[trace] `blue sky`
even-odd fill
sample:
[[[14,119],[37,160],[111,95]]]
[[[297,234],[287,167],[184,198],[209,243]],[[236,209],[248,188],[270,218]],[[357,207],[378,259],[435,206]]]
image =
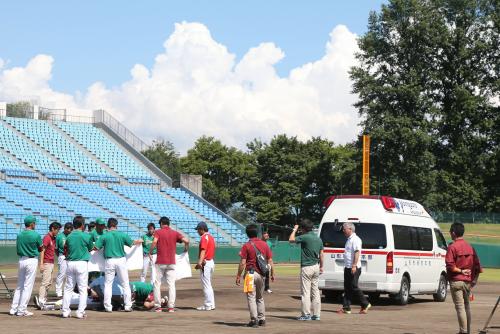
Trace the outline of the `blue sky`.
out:
[[[130,78],[129,72],[134,64],[140,63],[150,67],[154,62],[154,57],[163,51],[163,43],[174,30],[174,22],[200,22],[207,26],[215,40],[224,45],[240,59],[249,49],[263,42],[273,42],[285,52],[286,57],[275,66],[280,76],[287,76],[289,70],[302,64],[319,59],[325,52],[325,44],[332,29],[339,24],[345,24],[350,31],[359,35],[366,31],[367,20],[370,10],[378,10],[385,1],[375,0],[344,1],[340,0],[316,1],[161,1],[26,1],[3,1],[1,8],[0,56],[6,63],[5,67],[24,66],[32,57],[42,53],[50,55],[55,59],[50,85],[55,90],[71,94],[77,91],[83,91],[94,82],[101,81],[109,87],[117,86]]]

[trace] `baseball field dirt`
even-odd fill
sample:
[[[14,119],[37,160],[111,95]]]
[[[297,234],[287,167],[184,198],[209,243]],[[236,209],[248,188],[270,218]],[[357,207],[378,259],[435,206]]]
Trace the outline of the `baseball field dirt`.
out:
[[[219,334],[260,332],[265,333],[385,333],[458,333],[457,322],[454,307],[449,296],[445,303],[432,302],[432,296],[418,296],[407,306],[392,305],[389,300],[383,297],[376,303],[367,315],[357,314],[358,308],[354,308],[352,315],[339,315],[334,312],[341,306],[339,304],[323,302],[322,307],[321,321],[298,322],[294,319],[299,315],[300,305],[299,281],[297,276],[287,273],[272,284],[273,293],[265,295],[267,327],[255,329],[244,327],[249,320],[246,301],[241,288],[234,285],[234,276],[226,274],[216,275],[214,283],[217,307],[215,311],[203,312],[194,309],[202,303],[202,294],[198,277],[178,281],[177,288],[177,309],[175,313],[156,313],[143,311],[106,313],[89,310],[87,319],[81,320],[74,318],[62,319],[60,311],[41,311],[29,308],[35,313],[33,317],[17,317],[8,315],[10,300],[4,297],[0,298],[0,326],[2,333],[99,333],[104,334],[127,333],[215,333]],[[475,299],[472,303],[473,320],[472,329],[475,334],[483,326],[500,292],[500,283],[480,283],[474,291]],[[3,270],[10,286],[15,288],[16,272],[12,267]],[[492,325],[500,326],[500,313],[493,318]],[[138,280],[138,272],[130,274],[132,280]],[[489,333],[500,333],[500,329],[491,329]],[[36,279],[35,294],[40,279]]]

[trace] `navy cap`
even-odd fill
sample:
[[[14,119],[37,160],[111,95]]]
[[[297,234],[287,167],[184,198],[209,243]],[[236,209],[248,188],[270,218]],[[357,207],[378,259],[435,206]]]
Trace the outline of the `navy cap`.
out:
[[[198,223],[195,229],[196,230],[201,229],[208,230],[208,227],[206,223],[202,221]]]

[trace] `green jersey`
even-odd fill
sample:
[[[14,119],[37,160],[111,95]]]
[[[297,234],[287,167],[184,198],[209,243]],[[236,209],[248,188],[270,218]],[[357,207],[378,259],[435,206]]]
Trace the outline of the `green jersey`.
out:
[[[153,285],[149,283],[141,282],[134,282],[130,283],[131,292],[136,294],[135,295],[135,299],[136,303],[141,303],[142,304],[153,291]]]
[[[295,242],[301,245],[301,267],[315,265],[319,263],[320,251],[324,249],[322,240],[318,237],[316,233],[312,231],[295,238]]]
[[[153,241],[154,239],[154,235],[151,235],[147,234],[142,237],[143,243],[143,251],[144,255],[148,255]],[[157,254],[157,248],[155,248],[152,252],[152,254]]]
[[[67,236],[66,241],[66,247],[67,251],[66,260],[71,261],[90,261],[90,252],[93,248],[93,244],[90,240],[90,235],[79,230],[75,230]]]
[[[124,245],[131,247],[133,243],[132,239],[128,235],[123,232],[115,230],[111,230],[99,238],[95,244],[96,248],[100,249],[104,247],[104,258],[118,258],[125,257]]]
[[[17,255],[20,257],[28,257],[33,258],[39,256],[39,251],[42,245],[42,241],[41,237],[38,233],[34,231],[29,229],[25,229],[20,233],[18,234],[16,242]]]
[[[64,246],[66,241],[67,235],[63,233],[58,233],[58,235],[56,237],[56,247],[57,255],[59,256],[64,254]]]
[[[96,243],[106,232],[106,230],[104,230],[100,233],[96,230],[98,229],[95,229],[90,232],[91,240],[91,242]]]

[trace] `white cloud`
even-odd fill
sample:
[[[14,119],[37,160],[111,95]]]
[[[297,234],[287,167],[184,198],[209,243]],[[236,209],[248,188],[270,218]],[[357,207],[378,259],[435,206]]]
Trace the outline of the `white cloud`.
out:
[[[347,72],[351,66],[356,64],[354,54],[357,50],[356,35],[350,32],[347,27],[340,25],[333,29],[326,44],[324,57],[291,70],[288,77],[279,77],[274,66],[285,57],[285,53],[273,43],[264,43],[252,48],[237,63],[234,55],[223,45],[214,40],[204,24],[183,22],[175,25],[175,30],[164,44],[164,52],[156,56],[154,65],[149,69],[141,64],[134,65],[130,72],[131,78],[118,87],[110,88],[99,82],[92,84],[84,94],[72,96],[51,90],[49,83],[51,78],[53,61],[52,57],[45,55],[35,56],[26,66],[7,69],[0,67],[0,100],[13,100],[30,96],[38,96],[42,105],[67,108],[71,111],[102,108],[108,111],[146,141],[160,136],[171,140],[183,152],[190,147],[197,138],[204,134],[220,138],[224,143],[242,148],[253,138],[268,140],[275,134],[286,133],[306,140],[312,136],[323,136],[340,143],[345,143],[355,138],[359,131],[357,125],[359,119],[353,105],[356,97],[350,93],[352,86]]]

